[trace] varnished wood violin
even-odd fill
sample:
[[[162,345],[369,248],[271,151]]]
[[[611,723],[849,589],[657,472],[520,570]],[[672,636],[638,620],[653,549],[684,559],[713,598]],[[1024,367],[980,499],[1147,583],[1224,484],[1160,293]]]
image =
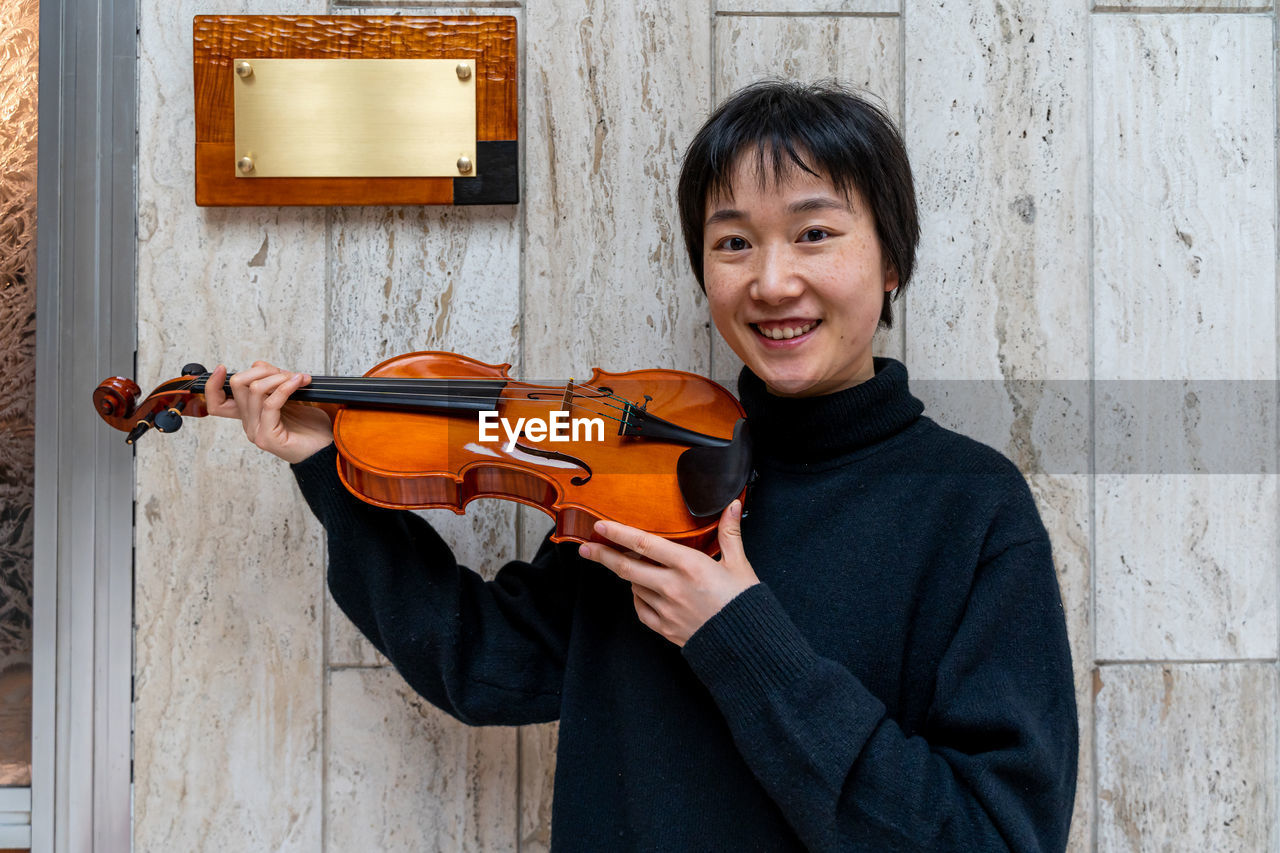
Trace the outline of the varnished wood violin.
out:
[[[694,374],[660,368],[609,374],[597,368],[585,383],[537,384],[511,379],[508,364],[493,365],[448,352],[420,352],[388,358],[361,377],[315,376],[289,400],[320,405],[332,414],[339,475],[350,492],[373,505],[406,509],[449,508],[460,514],[471,500],[484,497],[512,500],[542,509],[555,519],[554,541],[601,541],[591,528],[598,519],[617,521],[712,554],[718,550],[716,531],[719,514],[733,499],[743,496],[751,471],[751,441],[740,403],[718,383]],[[96,411],[109,425],[127,432],[131,444],[149,431],[176,432],[185,417],[205,417],[204,388],[210,373],[200,364],[187,364],[179,378],[163,383],[143,400],[136,382],[119,376],[103,381],[92,395]]]

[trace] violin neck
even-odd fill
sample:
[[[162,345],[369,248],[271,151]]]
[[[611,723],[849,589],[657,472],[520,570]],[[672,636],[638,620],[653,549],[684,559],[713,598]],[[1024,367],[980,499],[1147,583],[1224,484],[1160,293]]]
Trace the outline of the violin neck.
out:
[[[293,393],[289,399],[300,402],[344,405],[349,407],[433,413],[477,412],[498,410],[498,400],[507,383],[503,380],[473,379],[383,378],[313,376],[310,384]],[[205,389],[206,375],[195,382],[189,390],[203,395]],[[224,393],[231,397],[232,391],[229,379],[223,385]]]

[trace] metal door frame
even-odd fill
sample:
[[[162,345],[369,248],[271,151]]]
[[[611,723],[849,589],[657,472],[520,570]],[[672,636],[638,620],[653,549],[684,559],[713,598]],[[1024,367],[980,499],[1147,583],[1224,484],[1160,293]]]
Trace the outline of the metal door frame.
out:
[[[40,0],[39,47],[35,512],[34,553],[32,799],[32,850],[62,853],[130,851],[132,770],[133,476],[131,450],[91,412],[91,391],[105,376],[133,369],[135,339],[137,51],[137,14],[134,0]]]

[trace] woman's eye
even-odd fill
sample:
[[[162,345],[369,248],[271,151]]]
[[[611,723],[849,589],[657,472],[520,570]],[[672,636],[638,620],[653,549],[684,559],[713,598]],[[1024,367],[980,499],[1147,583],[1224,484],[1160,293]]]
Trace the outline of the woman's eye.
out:
[[[739,236],[731,236],[720,241],[719,246],[732,251],[742,251],[748,247],[747,241],[743,238]]]
[[[829,233],[823,229],[817,228],[813,228],[806,231],[801,239],[804,241],[815,242],[824,239],[829,236]]]

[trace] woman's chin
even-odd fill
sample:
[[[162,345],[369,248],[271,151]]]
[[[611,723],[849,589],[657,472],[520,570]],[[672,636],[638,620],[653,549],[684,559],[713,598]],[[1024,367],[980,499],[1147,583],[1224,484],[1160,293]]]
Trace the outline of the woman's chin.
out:
[[[763,378],[769,391],[776,396],[787,397],[801,397],[810,396],[820,393],[817,389],[818,383],[815,379],[804,377],[768,376]]]

